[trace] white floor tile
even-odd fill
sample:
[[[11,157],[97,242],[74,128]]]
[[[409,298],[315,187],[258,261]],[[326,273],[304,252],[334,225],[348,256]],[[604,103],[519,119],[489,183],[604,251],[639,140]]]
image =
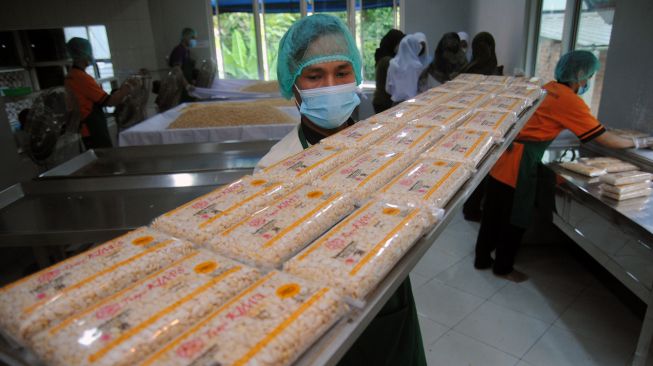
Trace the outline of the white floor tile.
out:
[[[549,324],[507,308],[488,302],[486,302],[454,328],[454,330],[483,342],[515,356],[520,357],[524,355],[528,350],[548,328]]]
[[[412,271],[416,273],[429,279],[429,280],[442,271],[448,268],[461,259],[433,246],[426,253]]]
[[[436,341],[444,334],[449,330],[449,327],[445,326],[434,321],[424,316],[419,315],[418,317],[420,326],[420,329],[425,350]]]
[[[421,275],[414,271],[410,273],[410,279],[413,290],[413,294],[416,290],[430,280],[426,277]]]
[[[589,366],[598,365],[605,366],[618,365],[622,366],[627,364],[634,349],[630,349],[621,345],[617,342],[611,342],[608,338],[603,343],[580,334],[567,330],[555,327],[551,327],[544,335],[528,352],[523,359],[534,366],[549,366],[553,365],[560,366]]]
[[[514,366],[535,366],[525,361],[522,360]]]
[[[456,257],[465,257],[474,252],[477,233],[476,231],[471,231],[465,232],[456,230],[452,228],[447,228],[433,245],[438,248]]]
[[[537,285],[530,281],[520,283],[510,283],[493,295],[490,299],[491,302],[511,309],[546,322],[551,324],[557,320],[570,305],[577,295],[566,291],[549,286],[543,285]]]
[[[454,331],[449,331],[436,342],[427,354],[427,365],[432,366],[506,366],[514,365],[520,360],[492,347]]]
[[[509,281],[496,276],[489,270],[476,270],[473,266],[473,257],[469,256],[436,276],[435,279],[448,285],[480,297],[488,298],[509,283]]]
[[[424,285],[415,293],[415,297],[418,313],[431,319],[441,324],[451,327],[455,325],[477,308],[485,299],[471,295],[433,280]]]

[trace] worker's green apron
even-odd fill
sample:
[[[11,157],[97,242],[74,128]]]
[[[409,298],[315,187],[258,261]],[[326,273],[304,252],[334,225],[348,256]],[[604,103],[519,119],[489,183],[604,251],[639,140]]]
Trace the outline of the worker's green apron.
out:
[[[426,366],[426,361],[416,309],[410,280],[408,277],[390,298],[378,314],[339,362],[340,366],[349,365],[355,366],[366,365],[372,365],[376,366],[387,365]],[[310,147],[300,124],[298,128],[298,137],[304,149]]]
[[[513,201],[510,222],[514,225],[526,229],[531,223],[537,195],[538,193],[538,178],[539,166],[541,166],[541,160],[546,150],[552,142],[552,141],[514,141],[524,146],[519,168]],[[543,189],[541,186],[544,182],[540,182],[540,188]]]
[[[86,149],[101,148],[108,148],[112,147],[112,141],[108,130],[107,121],[101,106],[97,104],[94,104],[92,111],[81,123],[86,124],[89,131],[90,136],[83,139]]]

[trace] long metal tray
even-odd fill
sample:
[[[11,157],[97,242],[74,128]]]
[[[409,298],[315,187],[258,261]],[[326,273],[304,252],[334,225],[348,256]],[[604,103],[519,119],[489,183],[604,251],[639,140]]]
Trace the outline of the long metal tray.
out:
[[[335,325],[308,350],[298,359],[297,365],[335,365],[343,356],[389,299],[444,230],[468,197],[485,177],[501,155],[505,151],[534,112],[539,106],[544,97],[540,97],[530,108],[522,112],[518,121],[505,136],[503,142],[495,146],[481,163],[473,177],[463,186],[446,207],[444,217],[436,224],[434,228],[417,242],[406,254],[372,293],[367,300],[365,307],[354,311]]]

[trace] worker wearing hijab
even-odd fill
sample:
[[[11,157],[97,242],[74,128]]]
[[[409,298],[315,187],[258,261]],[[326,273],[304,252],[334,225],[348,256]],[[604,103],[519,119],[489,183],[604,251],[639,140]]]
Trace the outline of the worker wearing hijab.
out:
[[[421,92],[444,83],[456,77],[460,71],[464,68],[467,63],[464,52],[461,48],[460,37],[455,33],[451,32],[445,34],[441,39],[438,44],[435,51],[434,59],[422,73],[419,80],[419,91]]]
[[[390,60],[396,56],[397,50],[400,42],[405,35],[401,30],[391,29],[381,40],[379,48],[376,49],[375,56],[375,73],[376,87],[373,99],[373,105],[375,113],[379,113],[390,108],[392,104],[391,96],[386,92],[385,88]]]
[[[495,41],[492,35],[487,32],[481,32],[475,36],[472,42],[472,58],[470,62],[463,72],[487,75],[497,75],[501,74],[498,68],[498,64],[495,49]]]
[[[558,62],[555,71],[556,81],[552,81],[543,86],[547,93],[538,109],[525,125],[507,151],[503,153],[489,174],[481,224],[476,245],[474,266],[478,269],[492,268],[494,273],[518,282],[526,278],[524,274],[514,270],[513,264],[523,234],[530,223],[536,199],[536,189],[541,192],[554,184],[543,182],[538,174],[544,152],[559,133],[566,129],[570,130],[584,143],[594,141],[609,148],[636,148],[650,146],[651,138],[635,139],[626,139],[607,131],[591,113],[590,109],[579,96],[586,90],[590,79],[600,67],[598,59],[589,51],[572,51],[562,56]],[[496,251],[494,260],[490,255],[492,251]]]
[[[355,42],[346,25],[336,17],[323,14],[316,14],[301,19],[293,24],[280,41],[277,68],[277,75],[281,94],[288,99],[294,97],[301,115],[301,121],[297,127],[272,148],[257,166],[258,169],[268,166],[303,150],[353,123],[350,116],[360,101],[355,91],[356,87],[362,80],[362,66],[360,55]],[[400,286],[341,360],[339,365],[426,365],[425,356],[410,281],[408,277]]]
[[[76,98],[80,109],[80,132],[86,149],[112,147],[112,141],[109,133],[106,118],[101,107],[108,106],[115,106],[121,103],[134,87],[126,83],[118,90],[109,95],[100,87],[93,77],[86,73],[86,68],[94,63],[94,59],[90,42],[84,38],[74,37],[67,42],[66,49],[73,60],[73,64],[64,81],[65,86],[72,91]]]
[[[468,62],[472,61],[471,60],[472,54],[471,46],[470,48],[469,41],[469,34],[463,31],[461,31],[457,33],[460,39],[461,45],[461,47],[465,53],[467,61]]]
[[[424,69],[429,64],[427,41],[424,34],[420,32],[408,35],[401,40],[397,55],[390,61],[385,90],[391,97],[392,103],[398,103],[414,97],[418,92],[418,85],[419,77]]]

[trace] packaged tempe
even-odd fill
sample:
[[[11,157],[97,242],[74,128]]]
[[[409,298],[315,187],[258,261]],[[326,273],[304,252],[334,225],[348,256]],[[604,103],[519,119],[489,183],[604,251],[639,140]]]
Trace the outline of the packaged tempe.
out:
[[[461,163],[428,158],[423,158],[418,160],[384,187],[380,189],[380,195],[394,202],[412,202],[418,204],[423,204],[434,207],[443,208],[471,176],[471,171]]]
[[[462,73],[457,75],[454,81],[459,81],[473,83],[479,83],[485,80],[487,76],[480,74]]]
[[[273,268],[278,267],[287,259],[303,248],[353,210],[353,201],[350,196],[341,191],[337,191],[305,185],[300,185],[267,206],[214,236],[209,242],[209,246],[221,254],[259,266],[267,268]]]
[[[428,106],[437,105],[441,99],[450,95],[448,91],[439,89],[438,88],[434,88],[417,95],[411,99],[405,101],[402,103],[409,105],[424,106]]]
[[[194,244],[173,238],[149,228],[140,228],[22,279],[0,289],[0,325],[10,336],[23,343],[36,333],[56,324],[63,319],[116,292],[136,281],[168,265],[194,250]]]
[[[487,84],[476,84],[470,87],[465,91],[469,93],[484,94],[489,94],[494,95],[499,94],[505,89],[505,85]]]
[[[447,131],[455,128],[471,114],[471,110],[469,109],[454,107],[443,105],[439,105],[424,110],[417,119],[413,120],[411,123],[430,126],[435,126],[444,131]]]
[[[403,123],[408,122],[418,117],[423,110],[423,106],[407,103],[401,103],[387,110],[377,114],[368,119],[383,123]]]
[[[639,190],[627,192],[628,193],[617,193],[606,191],[601,190],[601,195],[618,201],[650,196],[653,191],[653,189],[649,188],[645,188]]]
[[[420,153],[443,136],[439,128],[434,126],[416,123],[411,123],[393,132],[377,142],[373,147],[380,149],[384,149],[390,151],[400,151],[409,153]]]
[[[444,90],[451,92],[460,92],[468,90],[471,87],[475,85],[475,83],[462,81],[461,81],[457,79],[456,80],[450,81],[445,82],[445,83],[438,86],[437,89]]]
[[[379,139],[392,132],[398,127],[398,125],[388,124],[382,124],[373,120],[363,120],[335,134],[323,139],[322,143],[335,146],[352,147],[365,147],[378,141]]]
[[[513,76],[495,75],[489,75],[480,83],[489,84],[497,84],[504,85],[508,84],[512,82],[514,78]]]
[[[115,294],[68,318],[56,326],[36,335],[31,342],[35,351],[43,360],[52,365],[133,365],[164,345],[260,278],[260,273],[254,269],[205,250],[197,250]]]
[[[372,199],[284,265],[284,270],[297,276],[333,287],[357,305],[361,305],[368,295],[421,236],[429,226],[431,219],[424,209],[407,205],[391,203]]]
[[[615,173],[638,170],[639,168],[635,165],[615,158],[605,157],[598,157],[594,158],[582,158],[578,160],[584,164],[599,168],[605,169],[607,173]]]
[[[544,80],[538,77],[518,76],[514,76],[510,83],[511,86],[523,86],[536,87],[540,87],[544,84]]]
[[[371,149],[362,153],[348,162],[335,168],[316,180],[314,185],[352,194],[356,203],[368,198],[387,182],[409,165],[412,159],[412,155],[400,152],[392,152],[384,150],[375,149]]]
[[[504,96],[500,95],[488,100],[478,106],[478,109],[483,110],[502,112],[512,112],[518,115],[528,106],[526,99]]]
[[[512,112],[498,112],[479,110],[471,114],[471,115],[458,129],[467,130],[486,131],[497,137],[503,137],[517,120],[516,114]]]
[[[453,94],[447,98],[442,100],[442,104],[449,106],[461,108],[472,108],[476,107],[482,103],[486,100],[492,96],[488,94],[482,94],[466,92],[460,92],[462,93]]]
[[[523,99],[527,100],[526,105],[530,105],[542,96],[544,92],[539,86],[532,86],[516,85],[512,84],[501,91],[498,95],[504,96]]]
[[[270,202],[278,198],[287,191],[287,185],[269,180],[263,177],[256,177],[246,176],[236,181],[217,189],[155,219],[152,226],[175,236],[186,238],[197,243],[205,243],[218,232],[223,230]]]
[[[357,150],[320,143],[276,163],[262,170],[254,177],[268,177],[272,180],[278,180],[286,182],[291,182],[299,184],[311,181],[320,175],[356,155]]]
[[[141,363],[140,366],[229,365],[290,365],[337,321],[346,313],[347,307],[340,299],[332,288],[322,287],[284,273],[273,271],[262,278],[201,320],[191,328],[177,337]]]
[[[633,192],[648,189],[646,188],[651,188],[651,181],[645,181],[645,182],[629,184],[621,185],[617,186],[604,183],[600,184],[599,187],[601,191],[608,192],[616,194],[624,194]]]
[[[600,177],[600,182],[612,185],[621,185],[639,183],[649,181],[653,178],[653,174],[647,172],[637,171],[630,171],[626,172],[606,174]]]
[[[491,134],[487,132],[470,130],[455,130],[450,132],[424,153],[425,156],[438,159],[442,159],[452,161],[462,162],[470,167],[474,168],[481,162],[492,146],[494,140]]]
[[[603,175],[607,173],[604,168],[599,168],[577,162],[563,162],[558,164],[563,168],[582,175],[590,177],[597,177]]]

